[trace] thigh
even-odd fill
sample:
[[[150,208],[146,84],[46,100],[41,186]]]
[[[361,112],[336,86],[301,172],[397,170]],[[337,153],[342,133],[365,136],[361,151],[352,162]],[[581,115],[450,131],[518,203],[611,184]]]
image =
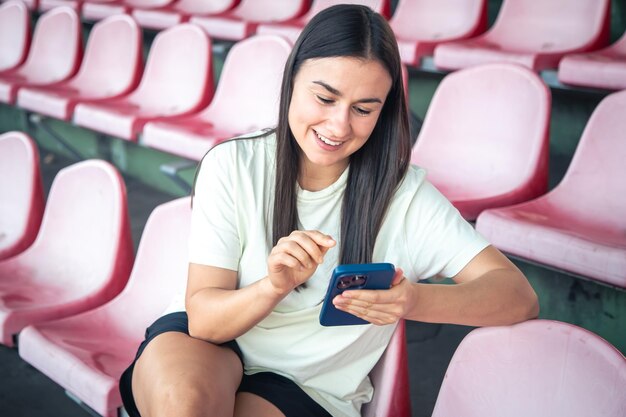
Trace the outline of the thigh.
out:
[[[262,417],[286,417],[277,407],[267,400],[257,395],[247,392],[238,392],[236,398],[234,417],[247,417],[251,416]]]
[[[180,332],[167,332],[158,335],[148,344],[135,364],[132,377],[132,393],[139,412],[144,417],[165,415],[174,410],[176,415],[231,415],[234,408],[235,394],[242,377],[242,367],[240,359],[234,351],[226,347],[219,346],[197,339]]]

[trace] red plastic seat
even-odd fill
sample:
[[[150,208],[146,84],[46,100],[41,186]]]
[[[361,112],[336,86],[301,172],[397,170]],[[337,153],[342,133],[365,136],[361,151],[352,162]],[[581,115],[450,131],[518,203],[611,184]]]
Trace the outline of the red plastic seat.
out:
[[[106,19],[93,26],[80,69],[76,76],[64,82],[42,87],[24,87],[18,92],[17,105],[23,108],[63,120],[70,120],[77,103],[120,96],[127,93],[136,87],[142,68],[142,32],[134,20],[127,15],[117,15]]]
[[[159,9],[168,6],[177,0],[85,0],[82,4],[82,15],[85,20],[101,20],[108,17],[119,14],[129,14],[134,8],[151,9]]]
[[[433,54],[435,47],[439,44],[446,42],[466,39],[483,33],[487,27],[487,0],[468,0],[461,2],[454,0],[399,0],[392,18],[389,22],[397,38],[401,58],[403,63],[414,66],[419,66],[422,57]]]
[[[201,112],[190,117],[177,119],[171,122],[159,121],[148,123],[144,128],[141,142],[147,146],[195,160],[200,160],[212,146],[222,141],[239,135],[275,125],[277,120],[281,81],[285,63],[291,50],[291,46],[284,38],[268,35],[266,36],[255,36],[235,44],[226,57],[215,96],[209,106]]]
[[[224,40],[236,41],[241,40],[253,35],[256,31],[257,27],[260,23],[287,21],[301,16],[309,7],[309,0],[241,0],[240,4],[232,10],[227,12],[220,16],[192,16],[190,22],[194,23],[200,26],[212,37]]]
[[[626,288],[626,183],[626,169],[624,163],[626,159],[626,111],[626,90],[607,96],[596,108],[586,126],[565,177],[551,192],[535,200],[514,206],[485,211],[477,219],[477,229],[497,247],[508,253],[598,280],[613,285]]]
[[[150,51],[144,73],[138,88],[128,95],[119,98],[103,100],[96,103],[78,104],[74,111],[74,124],[128,140],[137,141],[137,136],[146,122],[192,113],[206,105],[213,93],[213,83],[211,49],[211,41],[203,31],[195,25],[181,24],[161,32],[155,38]]]
[[[240,0],[214,0],[210,1],[202,0],[179,0],[169,5],[156,9],[147,9],[137,8],[132,11],[132,15],[142,27],[158,30],[167,28],[177,24],[189,21],[191,15],[201,16],[202,15],[214,15],[221,14],[230,10],[238,4]]]
[[[359,4],[368,6],[375,11],[389,19],[390,13],[390,5],[389,0],[314,0],[309,10],[304,16],[286,21],[281,23],[264,23],[259,25],[256,34],[270,34],[283,36],[288,39],[294,44],[306,24],[319,12],[327,8],[337,4]]]
[[[441,82],[430,104],[418,138],[412,152],[412,162],[427,169],[429,179],[455,206],[466,219],[474,220],[483,209],[508,205],[535,198],[547,191],[550,108],[551,100],[549,91],[538,75],[522,66],[504,63],[479,66],[449,74]]]
[[[39,162],[39,154],[36,145],[26,134],[19,132],[11,132],[0,135],[0,261],[21,253],[33,243],[38,232],[45,204]]]
[[[533,320],[514,325],[475,329],[466,336],[457,349],[449,365],[431,417],[505,417],[552,417],[557,416],[580,417],[596,416],[611,417],[623,417],[626,410],[626,396],[623,391],[626,386],[626,358],[612,345],[597,335],[574,325],[548,320]]]
[[[362,417],[411,417],[411,406],[409,388],[409,376],[407,355],[405,321],[400,321],[385,352],[369,376],[375,389],[372,401],[364,405],[362,411]]]
[[[73,75],[76,71],[80,62],[82,52],[81,35],[81,23],[75,12],[71,9],[64,7],[53,10],[41,16],[36,25],[29,54],[24,64],[14,69],[0,73],[0,102],[13,104],[17,95],[17,91],[20,87],[46,85],[65,80]]]
[[[559,60],[567,54],[594,50],[607,45],[609,33],[610,0],[546,0],[537,2],[532,0],[504,0],[497,18],[492,28],[482,35],[468,40],[448,43],[439,46],[435,49],[434,62],[437,67],[452,70],[492,62],[512,62],[521,64],[536,71],[552,68],[557,68]]]
[[[98,160],[87,160],[60,170],[52,184],[46,205],[40,230],[34,243],[23,252],[0,263],[0,343],[13,347],[13,337],[26,326],[78,314],[103,304],[118,294],[126,283],[133,263],[133,248],[127,210],[125,187],[122,178],[114,167],[106,162]]]
[[[99,308],[68,318],[29,326],[20,334],[19,353],[21,357],[101,415],[107,417],[117,417],[117,409],[122,405],[118,387],[118,381],[123,371],[131,362],[148,326],[163,313],[170,303],[173,294],[184,291],[188,267],[187,244],[191,217],[190,198],[183,198],[160,205],[152,213],[145,226],[132,272],[126,288],[114,299]]]
[[[597,51],[584,54],[576,54],[565,56],[561,61],[559,65],[558,76],[560,83],[613,90],[617,90],[626,89],[626,31],[623,36],[617,41],[608,47]]]
[[[26,6],[23,2],[16,0],[11,0],[0,5],[0,73],[18,67],[25,59],[29,48],[30,40],[30,13]]]

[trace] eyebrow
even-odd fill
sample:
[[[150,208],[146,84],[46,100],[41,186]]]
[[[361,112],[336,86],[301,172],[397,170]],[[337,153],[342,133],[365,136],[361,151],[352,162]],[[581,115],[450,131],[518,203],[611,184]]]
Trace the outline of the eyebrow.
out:
[[[317,80],[312,83],[317,84],[323,87],[332,94],[340,97],[343,95],[340,91],[324,82],[325,81]],[[377,98],[365,98],[357,101],[357,102],[362,103],[379,103],[383,104],[381,100]]]

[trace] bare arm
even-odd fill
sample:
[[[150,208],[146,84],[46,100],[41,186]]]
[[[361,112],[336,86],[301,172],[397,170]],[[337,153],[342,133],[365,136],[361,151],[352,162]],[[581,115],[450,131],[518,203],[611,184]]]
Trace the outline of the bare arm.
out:
[[[336,298],[335,305],[342,309],[376,324],[391,324],[401,318],[428,322],[447,323],[477,326],[498,325],[505,325],[537,317],[539,309],[536,294],[521,271],[493,246],[489,246],[482,251],[453,278],[458,285],[412,283],[398,274],[391,289],[382,291],[350,291]]]
[[[189,267],[186,301],[186,308],[189,319],[189,331],[191,336],[216,343],[222,343],[240,336],[266,317],[278,303],[295,288],[309,279],[313,274],[329,248],[335,245],[334,239],[317,231],[295,231],[289,236],[281,239],[273,249],[268,258],[268,275],[251,285],[236,289],[237,271],[191,263]]]

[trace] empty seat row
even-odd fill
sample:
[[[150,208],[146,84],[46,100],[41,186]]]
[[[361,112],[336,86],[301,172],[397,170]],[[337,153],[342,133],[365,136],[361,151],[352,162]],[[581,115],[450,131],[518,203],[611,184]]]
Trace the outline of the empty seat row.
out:
[[[121,401],[118,386],[120,375],[132,360],[146,328],[167,309],[173,294],[180,293],[186,285],[188,238],[191,214],[190,198],[182,198],[158,206],[151,214],[145,226],[134,263],[128,225],[125,188],[117,170],[106,162],[89,160],[66,167],[57,174],[51,187],[41,226],[33,244],[20,252],[0,261],[0,343],[12,347],[18,339],[19,355],[98,413],[108,417],[117,416]],[[364,411],[364,416],[410,416],[407,361],[404,324],[400,323],[386,352],[372,373],[372,380],[379,388],[372,403]],[[36,147],[29,137],[17,131],[0,136],[0,157],[13,159],[35,172],[38,161]],[[0,192],[3,203],[13,196],[6,192],[6,185],[17,190],[26,184],[16,180],[16,176],[31,182],[32,174],[11,171],[9,166],[1,165]],[[0,227],[4,228],[5,219],[13,220],[22,208],[9,204],[11,213],[2,212]],[[24,156],[24,148],[31,152]]]

